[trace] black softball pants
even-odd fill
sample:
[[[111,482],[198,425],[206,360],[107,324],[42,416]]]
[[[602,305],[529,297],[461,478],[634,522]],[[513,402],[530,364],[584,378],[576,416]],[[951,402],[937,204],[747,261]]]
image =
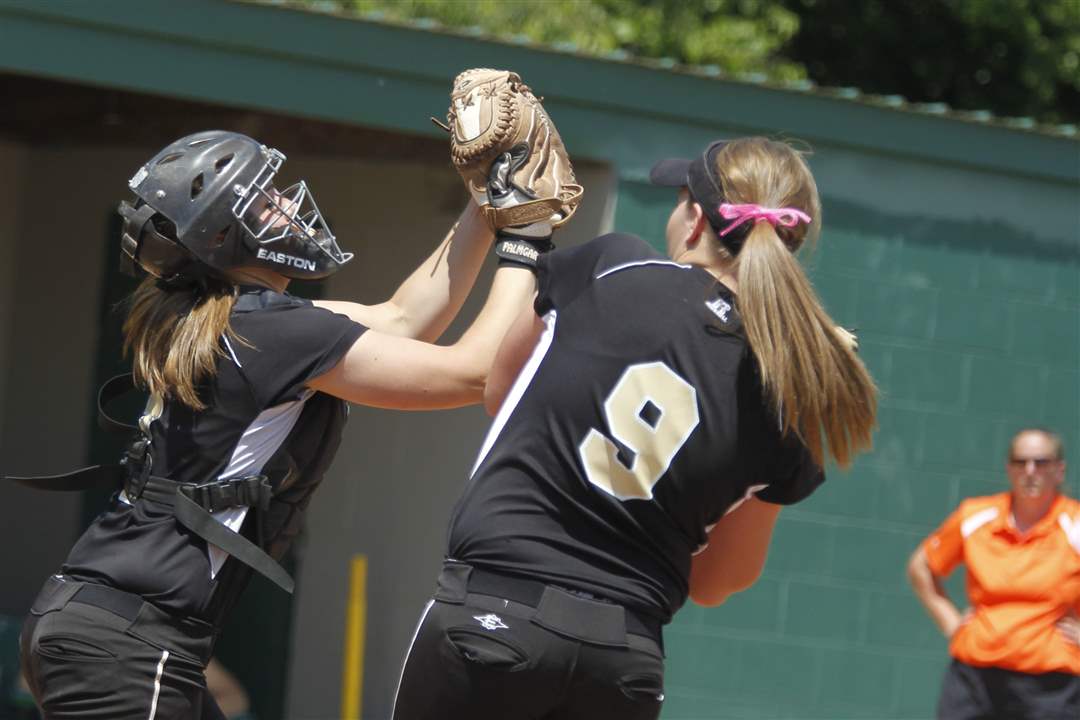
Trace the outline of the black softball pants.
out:
[[[1038,674],[1022,673],[999,668],[971,666],[953,659],[944,677],[937,713],[940,720],[1077,720],[1080,716],[1080,676],[1057,672]]]
[[[206,688],[204,672],[213,644],[213,631],[209,625],[174,618],[133,595],[99,585],[77,582],[54,576],[47,581],[24,625],[20,640],[21,665],[31,691],[46,720],[225,720]]]
[[[646,629],[631,620],[622,607],[584,598],[556,588],[540,585],[538,601],[526,605],[505,595],[537,597],[535,592],[491,594],[475,593],[469,566],[456,563],[446,565],[439,579],[439,590],[423,616],[405,662],[395,701],[393,720],[607,720],[657,720],[662,707],[664,659],[658,625]],[[635,634],[626,627],[636,625],[644,634]]]

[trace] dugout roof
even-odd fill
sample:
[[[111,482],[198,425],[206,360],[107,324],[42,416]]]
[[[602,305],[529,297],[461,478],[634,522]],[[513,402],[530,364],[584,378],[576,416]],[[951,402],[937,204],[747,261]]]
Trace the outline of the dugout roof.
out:
[[[1069,127],[1055,129],[1012,127],[978,116],[949,114],[940,108],[904,105],[845,89],[783,88],[719,77],[714,68],[678,68],[667,63],[581,56],[575,52],[439,31],[419,22],[407,26],[263,4],[222,0],[73,2],[44,3],[39,0],[0,0],[0,71],[283,114],[428,137],[440,133],[427,119],[444,111],[450,79],[463,68],[494,65],[515,68],[545,99],[574,157],[612,163],[622,180],[642,180],[655,157],[694,151],[719,132],[733,134],[778,132],[815,143],[1073,184],[1077,182],[1077,144]]]

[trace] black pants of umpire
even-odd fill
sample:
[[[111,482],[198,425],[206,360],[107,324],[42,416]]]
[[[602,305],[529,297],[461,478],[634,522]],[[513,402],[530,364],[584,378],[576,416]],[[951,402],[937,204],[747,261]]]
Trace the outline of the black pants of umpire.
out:
[[[438,592],[422,618],[406,659],[395,702],[393,720],[442,720],[462,718],[472,720],[656,720],[661,713],[664,663],[659,623],[634,614],[617,605],[591,600],[538,582],[497,575],[457,563],[447,563],[440,576]]]
[[[1080,676],[1057,672],[1038,674],[1031,674],[990,667],[976,667],[953,660],[945,674],[938,709],[938,720],[1077,720],[1080,716]]]
[[[168,615],[139,597],[107,587],[68,580],[55,575],[47,581],[25,622],[20,640],[21,664],[29,687],[46,720],[225,720],[206,688],[204,672],[213,644],[213,630],[209,625]]]

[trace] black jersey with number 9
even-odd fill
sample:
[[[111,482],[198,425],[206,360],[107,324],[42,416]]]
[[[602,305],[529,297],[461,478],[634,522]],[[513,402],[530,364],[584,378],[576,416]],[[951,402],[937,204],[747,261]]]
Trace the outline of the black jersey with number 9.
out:
[[[808,496],[825,478],[797,438],[781,435],[777,418],[764,401],[756,362],[745,339],[732,293],[703,268],[670,262],[633,235],[609,234],[580,246],[551,252],[540,261],[535,308],[547,327],[495,419],[464,494],[455,509],[449,529],[448,557],[506,573],[521,574],[637,609],[667,621],[687,599],[691,555],[706,545],[710,526],[751,495],[771,503],[792,504]]]

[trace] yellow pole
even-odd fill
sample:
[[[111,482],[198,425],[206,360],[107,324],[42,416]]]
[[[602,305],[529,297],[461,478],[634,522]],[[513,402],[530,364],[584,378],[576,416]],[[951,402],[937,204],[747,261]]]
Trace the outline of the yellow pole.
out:
[[[344,661],[342,692],[342,720],[359,720],[362,706],[363,667],[366,621],[366,595],[367,559],[365,555],[355,555],[350,562],[350,580],[346,614]]]

